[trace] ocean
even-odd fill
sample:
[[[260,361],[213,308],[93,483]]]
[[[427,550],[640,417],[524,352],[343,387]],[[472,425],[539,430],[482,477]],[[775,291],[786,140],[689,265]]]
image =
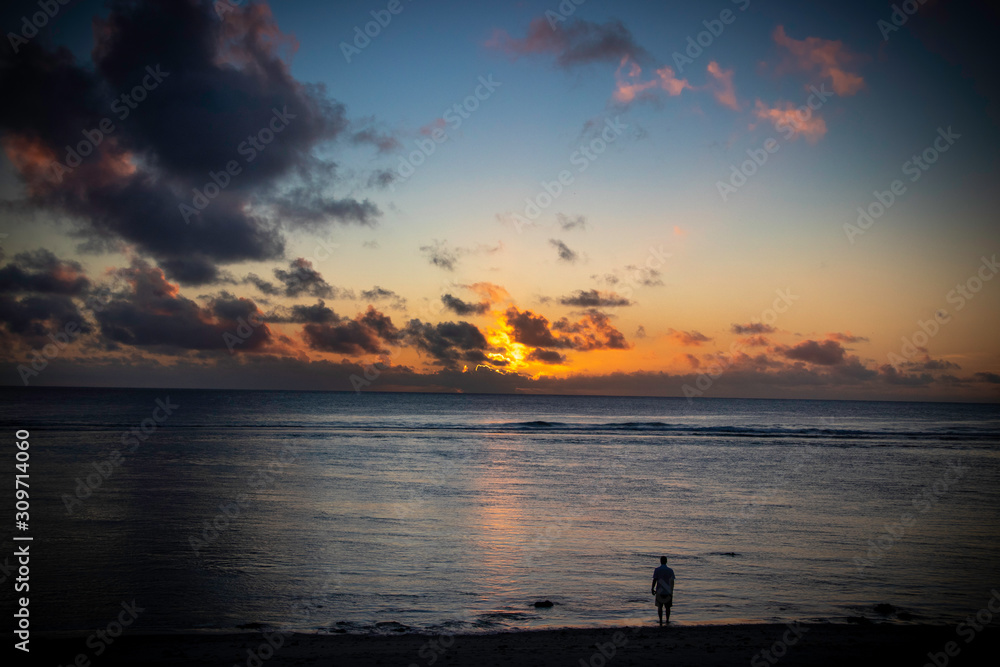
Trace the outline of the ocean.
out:
[[[639,398],[238,391],[5,388],[0,421],[11,438],[19,428],[30,431],[30,527],[6,532],[33,536],[30,589],[34,630],[82,633],[108,624],[126,602],[141,609],[134,626],[138,632],[234,631],[270,628],[323,633],[486,632],[518,628],[598,626],[656,622],[649,580],[663,554],[678,576],[671,621],[681,624],[788,621],[954,623],[983,607],[1000,581],[1000,405],[828,401]]]

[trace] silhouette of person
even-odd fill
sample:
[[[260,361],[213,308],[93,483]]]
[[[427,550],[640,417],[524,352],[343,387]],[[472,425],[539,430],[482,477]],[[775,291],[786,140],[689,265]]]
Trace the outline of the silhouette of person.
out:
[[[655,601],[657,608],[660,626],[664,625],[665,620],[668,626],[672,602],[675,579],[675,574],[672,568],[667,566],[667,556],[661,556],[660,561],[661,565],[654,569],[651,588],[651,592],[655,597]],[[664,619],[664,608],[666,618]]]

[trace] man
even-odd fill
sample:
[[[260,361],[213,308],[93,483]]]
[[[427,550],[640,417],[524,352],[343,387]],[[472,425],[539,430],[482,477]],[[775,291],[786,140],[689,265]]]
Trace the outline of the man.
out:
[[[675,575],[673,570],[667,566],[667,556],[661,556],[660,561],[661,565],[654,569],[652,581],[651,592],[655,597],[655,601],[657,608],[660,626],[664,626],[664,607],[666,610],[666,622],[669,626],[669,619],[672,603],[672,598],[675,580]]]

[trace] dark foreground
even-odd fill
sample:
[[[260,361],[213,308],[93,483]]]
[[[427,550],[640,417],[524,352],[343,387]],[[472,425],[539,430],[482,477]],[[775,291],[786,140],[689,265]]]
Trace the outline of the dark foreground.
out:
[[[280,634],[269,636],[278,649],[274,650],[265,642],[266,634],[121,636],[97,657],[86,645],[86,637],[62,638],[34,637],[30,656],[16,651],[15,664],[88,665],[77,658],[81,654],[93,665],[204,665],[262,667],[324,665],[369,665],[419,667],[554,665],[604,667],[655,665],[750,665],[756,667],[771,665],[880,665],[895,666],[996,665],[1000,656],[1000,627],[988,628],[959,636],[954,626],[842,625],[737,625],[658,628],[578,629],[513,632],[490,635],[426,636],[420,635],[376,636]]]

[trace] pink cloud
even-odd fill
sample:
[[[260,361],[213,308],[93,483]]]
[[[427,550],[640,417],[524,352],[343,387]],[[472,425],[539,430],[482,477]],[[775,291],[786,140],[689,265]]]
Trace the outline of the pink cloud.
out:
[[[718,102],[723,105],[734,110],[739,110],[739,105],[737,100],[733,83],[733,70],[722,70],[716,61],[711,61],[707,68],[708,73],[713,77],[714,81],[710,81],[707,87],[712,90],[713,94]]]
[[[808,113],[804,113],[789,102],[780,102],[774,107],[768,107],[758,99],[756,103],[754,113],[757,118],[771,122],[777,130],[787,132],[786,138],[793,139],[802,136],[809,144],[814,144],[826,134],[827,128],[825,121],[820,117],[807,109]],[[756,126],[752,124],[751,129]]]
[[[787,35],[783,26],[778,25],[773,34],[773,38],[778,45],[787,49],[788,55],[782,65],[782,69],[791,69],[803,71],[816,71],[823,79],[829,79],[835,93],[842,96],[854,95],[864,86],[864,79],[859,75],[847,70],[863,60],[863,56],[850,52],[841,41],[809,37],[803,40],[795,40]]]
[[[647,90],[660,88],[672,96],[680,95],[683,90],[693,88],[686,79],[677,79],[672,68],[666,66],[656,71],[658,78],[645,81],[641,81],[642,68],[637,63],[627,57],[623,57],[615,74],[616,82],[616,88],[613,94],[615,100],[622,103],[630,103],[640,94]],[[627,74],[623,73],[627,66]]]

